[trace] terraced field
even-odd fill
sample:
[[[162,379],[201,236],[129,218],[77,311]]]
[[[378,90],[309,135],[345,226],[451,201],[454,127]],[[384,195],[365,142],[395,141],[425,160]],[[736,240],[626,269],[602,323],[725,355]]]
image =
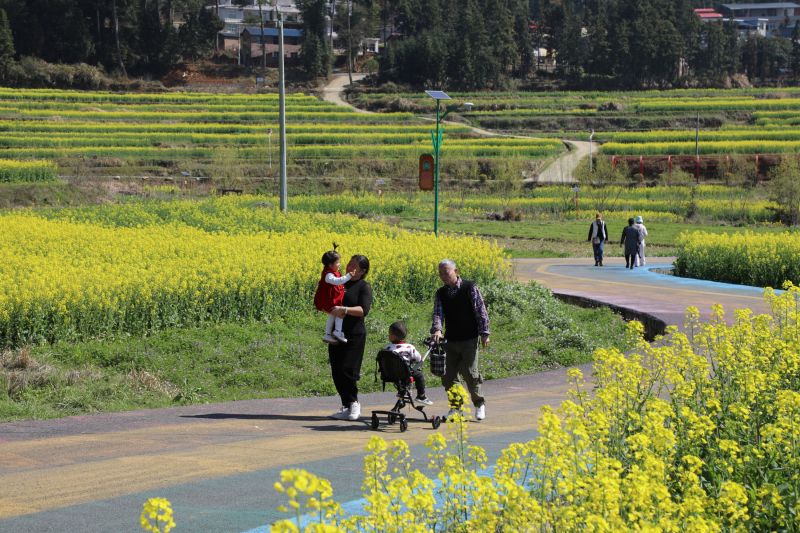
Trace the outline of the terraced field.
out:
[[[800,88],[782,88],[777,89],[697,90],[644,91],[634,92],[577,92],[455,93],[451,95],[456,101],[471,101],[475,106],[463,117],[483,127],[510,132],[535,133],[587,140],[589,128],[596,131],[595,140],[603,143],[602,153],[607,155],[639,156],[694,155],[698,148],[701,155],[727,155],[780,154],[800,152]],[[371,110],[391,105],[420,112],[432,112],[433,101],[423,95],[410,94],[363,94],[358,96],[358,104]],[[695,144],[695,125],[700,122],[699,143]]]
[[[139,174],[170,175],[188,174],[217,177],[266,176],[277,172],[278,150],[278,96],[273,94],[248,95],[244,94],[223,95],[195,93],[125,94],[44,90],[0,90],[0,158],[53,160],[62,174],[89,175]],[[389,170],[405,167],[410,175],[415,172],[418,156],[429,151],[431,123],[408,113],[365,114],[352,112],[309,95],[297,94],[287,97],[287,139],[291,175],[349,175],[360,166],[368,167],[380,161]],[[563,149],[561,143],[553,139],[519,139],[477,136],[466,126],[448,125],[442,156],[451,167],[477,168],[478,161],[534,160],[555,155]]]

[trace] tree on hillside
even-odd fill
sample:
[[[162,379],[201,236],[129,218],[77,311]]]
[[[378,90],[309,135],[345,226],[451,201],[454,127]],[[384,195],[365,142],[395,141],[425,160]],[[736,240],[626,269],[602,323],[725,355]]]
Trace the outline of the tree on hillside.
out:
[[[161,73],[172,63],[164,61],[166,58],[164,52],[169,40],[170,25],[162,23],[158,2],[154,1],[140,0],[140,10],[139,39],[140,46],[138,51],[140,55],[139,62],[143,70],[156,73]]]
[[[125,65],[125,61],[121,42],[120,31],[120,11],[118,8],[118,0],[111,0],[113,21],[112,19],[117,56],[116,59],[121,70],[123,76],[127,78],[127,73]],[[120,4],[126,0],[119,0]]]
[[[800,77],[800,21],[794,25],[791,40],[791,46],[790,67],[793,77],[796,78]]]
[[[14,38],[17,53],[26,56],[34,56],[53,62],[72,62],[87,61],[94,52],[94,44],[90,29],[90,19],[87,10],[90,6],[89,0],[28,0],[21,2],[17,0],[0,0],[0,7],[6,10]]]
[[[490,54],[488,37],[484,25],[483,17],[476,0],[467,0],[457,19],[457,26],[461,30],[453,33],[453,42],[450,48],[449,61],[450,67],[449,78],[455,81],[458,88],[470,90],[488,87],[490,80],[490,72],[497,68]]]
[[[606,3],[595,1],[590,7],[586,29],[590,52],[586,57],[585,68],[588,74],[597,77],[605,77],[610,75],[614,68],[614,59],[611,44],[608,24],[609,20]]]
[[[396,31],[414,37],[404,38],[393,44],[386,43],[380,59],[380,73],[382,80],[402,81],[427,88],[444,88],[447,83],[448,51],[449,36],[443,31],[444,25],[440,0],[421,0],[418,8],[425,13],[425,17],[416,16],[416,12],[411,9],[403,9],[405,5],[397,5],[395,12],[388,14],[384,11],[383,15],[391,17],[396,26]],[[395,5],[391,2],[384,2],[391,8]]]
[[[777,203],[780,207],[779,214],[782,222],[794,226],[800,224],[800,160],[792,154],[781,158],[780,164],[772,171],[769,186],[770,199]]]
[[[266,52],[266,39],[264,31],[264,15],[263,10],[266,0],[256,0],[258,8],[259,16],[259,24],[261,35],[260,41],[261,43],[261,65],[262,69],[266,69],[266,61],[267,57]]]
[[[512,74],[515,65],[518,61],[519,52],[514,39],[514,19],[511,12],[508,0],[486,0],[486,10],[494,15],[486,18],[485,28],[489,49],[486,55],[488,61],[487,68],[487,75],[490,85],[494,87],[501,85],[505,79]]]
[[[370,0],[348,0],[345,5],[336,10],[335,25],[338,29],[338,33],[343,42],[346,49],[348,66],[348,72],[352,73],[354,67],[353,58],[358,54],[362,40],[373,36],[373,32],[378,23],[379,12],[377,3]]]
[[[528,8],[528,4],[526,0],[512,0],[512,7],[511,11],[514,18],[514,38],[516,47],[518,54],[515,65],[515,71],[516,75],[524,79],[530,75],[535,67],[535,63],[533,34],[531,30],[531,23]]]
[[[298,4],[303,20],[304,38],[301,53],[306,73],[310,78],[325,77],[329,74],[330,68],[331,53],[326,37],[326,22],[327,2],[323,0],[299,0]]]
[[[194,12],[189,14],[178,32],[181,45],[181,54],[185,57],[196,59],[207,55],[212,52],[217,33],[222,29],[223,24],[212,11],[201,6]]]
[[[10,70],[14,62],[15,49],[13,39],[6,12],[0,8],[0,81],[6,82]]]
[[[773,37],[765,37],[758,35],[749,35],[742,45],[741,59],[744,72],[752,79],[765,79],[777,77],[788,70],[791,60],[791,44],[788,39]]]

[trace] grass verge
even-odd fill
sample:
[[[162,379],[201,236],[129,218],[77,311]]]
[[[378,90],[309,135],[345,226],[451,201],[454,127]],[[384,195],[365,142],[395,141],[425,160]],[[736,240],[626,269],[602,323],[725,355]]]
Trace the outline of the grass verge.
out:
[[[322,315],[305,309],[293,311],[265,322],[225,323],[200,328],[170,329],[145,337],[124,337],[70,344],[40,345],[2,354],[0,361],[0,420],[52,418],[78,414],[271,397],[319,396],[336,394],[329,375],[326,348],[320,339],[324,321]],[[492,346],[482,353],[482,372],[487,380],[529,373],[587,362],[595,348],[602,346],[626,347],[623,320],[606,309],[581,309],[561,303],[541,286],[499,282],[482,288],[492,320]],[[407,322],[412,342],[419,343],[428,333],[432,303],[412,303],[397,301],[377,302],[367,321],[369,332],[360,385],[364,392],[378,390],[381,385],[373,380],[374,356],[386,341],[388,325],[399,318]],[[430,377],[430,387],[441,386],[438,378]]]

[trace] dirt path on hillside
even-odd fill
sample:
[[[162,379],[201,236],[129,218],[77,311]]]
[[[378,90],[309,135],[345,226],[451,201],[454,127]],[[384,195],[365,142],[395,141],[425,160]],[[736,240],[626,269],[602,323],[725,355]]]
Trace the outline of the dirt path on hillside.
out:
[[[584,141],[564,140],[563,142],[569,147],[569,151],[554,161],[540,172],[538,176],[524,180],[527,182],[531,182],[539,184],[563,184],[576,182],[575,171],[583,159],[589,156],[590,152],[590,145],[592,153],[598,153],[599,147],[599,143],[591,143]]]
[[[342,106],[348,107],[356,112],[363,113],[370,113],[370,112],[353,106],[343,98],[344,91],[350,83],[349,77],[347,73],[338,73],[333,75],[327,85],[321,91],[323,100]],[[366,74],[357,74],[353,73],[352,78],[354,83],[360,81],[366,77]]]
[[[590,142],[581,141],[563,140],[569,150],[552,162],[537,175],[525,179],[523,183],[550,184],[563,184],[576,182],[574,174],[580,162],[590,154]],[[344,91],[350,82],[347,73],[338,73],[333,75],[328,83],[321,91],[323,100],[342,106],[346,106],[358,113],[373,113],[354,106],[343,98]],[[469,127],[474,134],[491,137],[530,138],[529,136],[520,135],[502,134],[459,122],[449,121],[443,123]],[[353,74],[353,81],[357,82],[365,78],[366,74]],[[592,149],[596,154],[599,147],[598,143],[591,143]],[[433,121],[432,117],[424,119]]]

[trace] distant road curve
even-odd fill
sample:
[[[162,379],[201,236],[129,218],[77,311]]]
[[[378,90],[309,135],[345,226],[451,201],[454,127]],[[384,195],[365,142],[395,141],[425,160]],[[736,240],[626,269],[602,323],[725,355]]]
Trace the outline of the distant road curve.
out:
[[[590,151],[590,142],[569,140],[565,142],[571,149],[554,161],[535,177],[528,178],[523,181],[544,184],[575,183],[574,173],[581,160],[588,156]],[[354,106],[343,97],[346,88],[350,83],[348,73],[336,73],[331,76],[327,84],[321,90],[323,100],[338,105],[347,107],[359,113],[369,113],[371,112]],[[483,136],[525,138],[528,136],[499,134],[492,131],[468,125],[474,133]],[[353,83],[365,79],[366,74],[357,74],[352,75]],[[592,143],[592,148],[596,153],[599,147],[598,143]],[[452,123],[462,126],[466,124],[454,122]]]

